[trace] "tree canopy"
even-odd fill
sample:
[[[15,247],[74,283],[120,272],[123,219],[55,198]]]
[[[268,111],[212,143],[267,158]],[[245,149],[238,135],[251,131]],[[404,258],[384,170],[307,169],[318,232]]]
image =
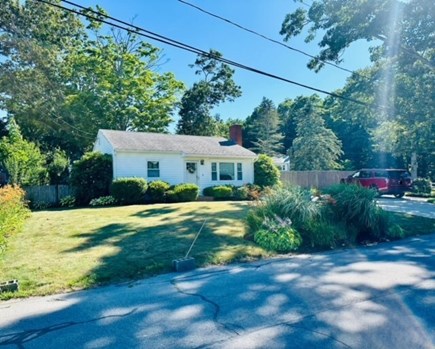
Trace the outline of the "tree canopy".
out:
[[[212,109],[225,101],[232,101],[241,95],[241,88],[234,82],[233,77],[234,71],[227,64],[219,62],[216,58],[223,57],[218,51],[210,50],[209,54],[205,55],[199,55],[194,64],[190,66],[196,69],[195,73],[204,77],[198,82],[193,84],[191,88],[186,91],[182,98],[179,113],[180,118],[177,125],[177,133],[181,134],[209,136],[217,135],[220,133],[219,126],[220,119],[211,115]]]

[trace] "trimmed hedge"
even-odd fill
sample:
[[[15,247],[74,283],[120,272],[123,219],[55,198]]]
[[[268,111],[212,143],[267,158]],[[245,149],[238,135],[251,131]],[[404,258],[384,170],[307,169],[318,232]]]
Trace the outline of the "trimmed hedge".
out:
[[[194,201],[198,199],[199,193],[199,188],[196,184],[190,183],[186,183],[184,184],[180,184],[175,186],[171,186],[170,190],[167,191],[166,194],[167,201],[172,202],[183,202]]]
[[[218,200],[246,200],[256,198],[258,198],[257,195],[251,195],[251,186],[254,191],[260,190],[258,186],[248,184],[243,186],[238,187],[231,185],[220,185],[208,187],[203,190],[203,195],[212,197]]]
[[[147,181],[142,178],[120,178],[112,182],[110,193],[115,199],[115,200],[122,205],[139,204],[144,202],[145,196],[147,189]]]
[[[166,193],[170,188],[170,184],[166,182],[159,180],[157,180],[149,183],[147,193],[147,199],[152,202],[158,203],[165,202],[166,197]]]
[[[280,176],[280,171],[274,163],[272,158],[264,154],[260,154],[254,163],[254,184],[255,184],[263,188],[269,186],[281,185]]]

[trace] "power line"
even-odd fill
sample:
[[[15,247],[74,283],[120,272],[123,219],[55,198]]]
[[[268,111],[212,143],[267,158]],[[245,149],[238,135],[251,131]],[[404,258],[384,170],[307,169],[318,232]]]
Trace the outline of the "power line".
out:
[[[95,17],[83,12],[68,8],[58,4],[52,3],[46,0],[34,0],[39,2],[91,19],[126,31],[132,33],[178,48],[194,53],[206,56],[229,65],[275,79],[334,97],[368,107],[374,107],[364,102],[356,99],[355,99],[317,88],[304,84],[267,72],[221,57],[212,54],[208,52],[161,35],[147,30],[138,26],[130,24],[126,22],[90,9],[70,1],[62,0],[64,2],[76,7],[80,8],[84,11],[94,13],[99,17]],[[103,17],[122,24],[121,25],[99,18]],[[122,26],[127,25],[128,27]]]
[[[311,58],[318,60],[323,63],[334,67],[343,71],[358,75],[358,73],[330,62],[323,60],[304,51],[293,47],[271,38],[265,35],[241,25],[221,16],[217,15],[202,8],[198,6],[183,0],[177,0],[181,3],[187,5],[200,11],[206,14],[216,18],[245,31],[260,37],[266,40],[279,45],[288,49],[296,52]],[[308,4],[303,3],[304,5],[309,6]]]

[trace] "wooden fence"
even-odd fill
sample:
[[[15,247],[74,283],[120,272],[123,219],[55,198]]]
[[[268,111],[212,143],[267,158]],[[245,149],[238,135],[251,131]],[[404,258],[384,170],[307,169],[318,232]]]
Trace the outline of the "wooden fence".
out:
[[[281,171],[281,179],[283,183],[291,184],[300,186],[306,188],[314,187],[317,188],[322,188],[326,187],[330,185],[339,183],[341,178],[344,178],[355,172],[353,171]]]
[[[71,187],[67,185],[47,185],[45,186],[29,186],[24,188],[26,195],[26,199],[34,203],[46,203],[52,205],[58,204],[61,199],[69,195],[73,195],[73,191]]]

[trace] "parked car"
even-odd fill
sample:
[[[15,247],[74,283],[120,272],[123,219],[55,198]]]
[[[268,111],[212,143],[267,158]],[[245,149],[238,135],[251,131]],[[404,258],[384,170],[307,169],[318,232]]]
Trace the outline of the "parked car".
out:
[[[345,178],[341,179],[341,183],[351,183],[361,185],[361,186],[373,189],[377,191],[378,195],[389,194],[393,194],[396,198],[400,198],[404,196],[405,192],[411,190],[412,182],[410,173],[406,170],[402,169],[362,169]]]

